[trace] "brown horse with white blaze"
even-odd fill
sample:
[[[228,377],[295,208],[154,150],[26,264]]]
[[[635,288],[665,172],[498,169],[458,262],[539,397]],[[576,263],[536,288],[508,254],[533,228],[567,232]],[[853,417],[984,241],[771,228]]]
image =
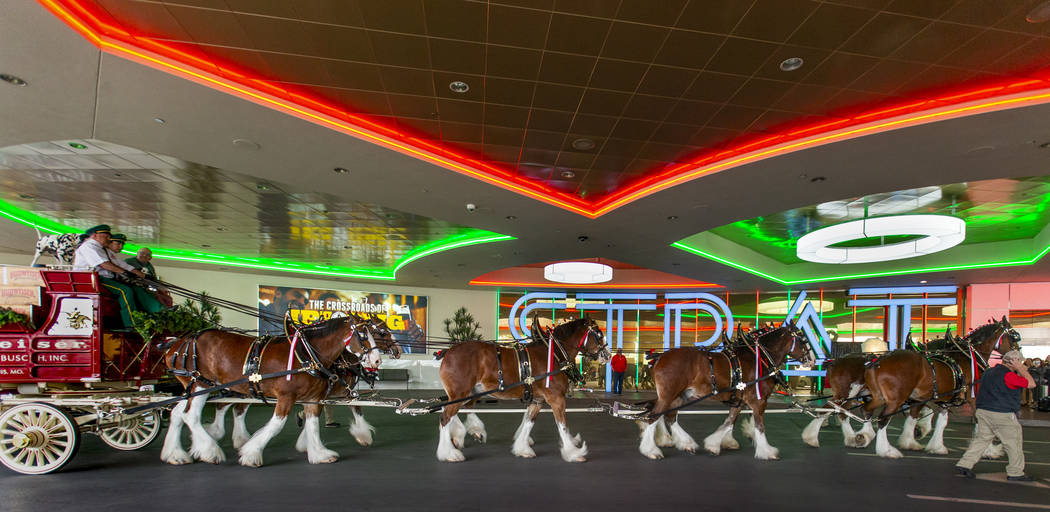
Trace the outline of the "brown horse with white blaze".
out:
[[[925,448],[927,452],[941,454],[949,453],[943,442],[943,434],[948,418],[948,408],[960,402],[966,402],[973,406],[975,401],[972,393],[968,392],[974,381],[975,373],[988,366],[988,361],[993,352],[1003,353],[1019,349],[1020,336],[1004,316],[1001,321],[994,321],[978,328],[967,335],[958,349],[943,351],[936,357],[908,350],[898,350],[881,357],[865,371],[865,383],[873,398],[864,406],[868,418],[877,418],[879,425],[876,441],[876,454],[889,458],[900,458],[903,454],[890,444],[886,428],[892,416],[908,404],[909,408],[898,445],[903,449],[922,450],[923,446],[917,443],[914,437],[914,426],[921,409],[917,404],[932,403],[940,408],[931,439]]]
[[[190,391],[203,390],[214,384],[234,382],[243,378],[245,360],[256,338],[223,330],[207,330],[178,340],[165,351],[164,360],[170,370],[176,371],[176,378]],[[329,380],[303,372],[260,380],[257,384],[260,394],[276,399],[275,411],[268,423],[254,434],[240,449],[240,462],[243,466],[262,466],[262,451],[270,440],[282,430],[292,406],[298,401],[315,402],[324,398],[329,389]],[[188,464],[195,458],[206,462],[219,463],[225,459],[224,453],[201,423],[201,413],[208,396],[202,395],[180,401],[173,409],[161,456],[163,461],[173,464]],[[330,368],[343,352],[352,352],[368,367],[378,367],[380,360],[378,349],[367,340],[363,344],[358,337],[354,322],[349,317],[341,317],[301,329],[296,354],[305,364],[312,359],[320,368]],[[325,448],[320,439],[318,422],[319,404],[305,404],[305,426],[296,444],[297,450],[307,452],[309,463],[330,463],[338,459],[338,453]],[[258,373],[262,375],[284,372],[291,359],[291,344],[270,344],[261,352]],[[189,453],[183,450],[180,437],[183,424],[191,430],[192,446]],[[248,382],[228,388],[234,392],[249,395],[252,391]],[[307,347],[313,351],[313,357],[303,354]]]
[[[440,370],[440,377],[449,400],[453,401],[467,397],[476,392],[497,389],[502,385],[514,384],[522,381],[519,356],[515,348],[478,341],[466,341],[454,345],[444,353]],[[594,320],[584,317],[556,326],[550,339],[553,347],[544,342],[536,341],[526,344],[524,348],[533,377],[547,372],[549,348],[554,352],[553,370],[574,364],[577,354],[596,359],[603,365],[611,359],[602,331]],[[587,453],[586,443],[581,443],[579,436],[573,437],[566,426],[565,409],[570,380],[564,371],[544,379],[537,378],[531,385],[536,398],[529,405],[515,436],[512,452],[517,457],[535,458],[530,433],[543,400],[551,406],[560,437],[562,459],[571,462],[583,462]],[[485,435],[484,426],[476,414],[470,413],[465,428],[456,415],[463,405],[471,406],[474,401],[444,405],[440,422],[437,458],[442,461],[455,462],[464,461],[462,450],[467,432],[484,441]],[[518,386],[491,394],[496,398],[509,399],[524,397],[524,386]]]
[[[351,313],[349,315],[354,321],[359,343],[371,343],[385,353],[390,353],[394,359],[399,359],[404,351],[394,338],[387,324],[376,315],[370,314],[367,318]],[[352,437],[362,446],[370,446],[373,442],[373,427],[365,420],[362,409],[357,406],[349,406],[352,416],[348,430]],[[231,406],[234,411],[232,435],[232,444],[235,449],[240,449],[251,437],[246,427],[245,418],[249,403],[238,403]],[[206,426],[206,430],[217,442],[225,436],[225,417],[232,404],[216,405],[215,413],[212,422]],[[348,391],[356,386],[359,377],[352,373],[345,377],[347,389],[334,389],[329,398],[346,398]],[[361,363],[351,354],[346,354],[347,362],[353,366]]]
[[[639,452],[652,459],[664,458],[659,446],[672,446],[691,453],[696,451],[698,444],[677,422],[677,411],[670,411],[696,396],[707,396],[725,402],[735,401],[725,422],[703,441],[705,449],[716,456],[723,449],[739,449],[739,444],[732,435],[734,425],[744,403],[753,411],[754,420],[755,458],[766,460],[778,458],[778,450],[769,444],[765,436],[764,413],[768,399],[776,384],[772,378],[764,378],[779,368],[789,356],[809,366],[815,358],[806,336],[792,324],[787,323],[778,328],[759,333],[754,341],[754,345],[738,344],[718,352],[686,347],[669,350],[658,358],[652,370],[658,396],[652,407],[652,415],[642,433]],[[757,382],[741,388],[744,382],[761,379]],[[670,436],[666,434],[669,423]]]

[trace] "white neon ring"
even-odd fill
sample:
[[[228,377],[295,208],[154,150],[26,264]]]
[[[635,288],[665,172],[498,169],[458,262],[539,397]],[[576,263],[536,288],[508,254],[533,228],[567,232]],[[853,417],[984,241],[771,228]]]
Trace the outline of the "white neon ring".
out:
[[[802,260],[820,263],[847,264],[886,261],[916,257],[943,251],[961,243],[965,238],[965,221],[956,217],[943,215],[917,214],[867,218],[841,223],[811,232],[798,239],[796,254]],[[893,244],[870,247],[836,248],[830,246],[838,243],[865,238],[896,235],[923,235],[919,239]]]
[[[594,262],[585,262],[572,261],[549,264],[544,267],[544,276],[546,280],[560,283],[579,284],[589,284],[605,282],[613,279],[613,270],[610,266]]]

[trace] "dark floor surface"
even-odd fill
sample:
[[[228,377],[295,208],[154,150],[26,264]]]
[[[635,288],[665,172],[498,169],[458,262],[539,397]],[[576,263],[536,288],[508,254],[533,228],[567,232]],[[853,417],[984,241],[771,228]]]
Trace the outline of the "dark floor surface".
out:
[[[268,510],[397,511],[618,510],[672,507],[693,510],[831,510],[1021,510],[1013,506],[952,502],[908,497],[917,495],[1034,504],[1050,509],[1050,457],[1050,428],[1024,428],[1028,473],[1041,478],[1044,487],[994,481],[1004,470],[1004,462],[980,462],[978,480],[953,477],[952,468],[969,439],[970,425],[953,421],[945,434],[950,456],[929,456],[920,452],[907,452],[904,460],[874,458],[874,449],[845,449],[838,426],[825,427],[821,434],[822,449],[809,448],[798,437],[808,418],[800,414],[769,414],[769,440],[780,449],[781,461],[755,461],[751,444],[735,431],[743,449],[718,456],[692,455],[665,448],[666,460],[651,461],[638,454],[638,429],[633,422],[598,414],[569,414],[570,430],[581,433],[590,450],[589,462],[573,465],[560,460],[552,415],[542,413],[533,432],[537,459],[519,459],[510,454],[511,437],[521,419],[519,414],[484,414],[489,437],[488,445],[467,441],[465,462],[455,464],[436,461],[437,416],[401,417],[389,409],[367,409],[366,416],[376,428],[375,445],[360,448],[346,432],[347,412],[335,412],[344,428],[322,430],[322,439],[343,458],[332,465],[311,465],[292,448],[298,431],[293,421],[269,444],[262,469],[240,468],[228,438],[222,441],[228,461],[222,465],[197,464],[175,467],[158,460],[163,437],[138,452],[119,452],[86,434],[77,458],[59,474],[23,477],[0,467],[0,510],[5,512],[119,510],[179,511]],[[722,416],[682,416],[681,423],[699,442],[723,420]],[[249,412],[249,430],[261,427],[272,411],[259,405]],[[591,401],[576,400],[570,407],[590,406]]]

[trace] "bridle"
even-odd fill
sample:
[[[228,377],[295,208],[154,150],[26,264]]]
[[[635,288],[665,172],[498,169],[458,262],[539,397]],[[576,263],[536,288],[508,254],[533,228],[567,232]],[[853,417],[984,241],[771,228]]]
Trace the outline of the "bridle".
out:
[[[607,350],[607,345],[601,332],[597,327],[596,323],[593,320],[588,323],[587,330],[581,338],[577,348],[582,356],[589,359],[598,360],[603,351]],[[598,346],[593,353],[588,353],[584,351],[585,346],[591,335],[595,337]]]

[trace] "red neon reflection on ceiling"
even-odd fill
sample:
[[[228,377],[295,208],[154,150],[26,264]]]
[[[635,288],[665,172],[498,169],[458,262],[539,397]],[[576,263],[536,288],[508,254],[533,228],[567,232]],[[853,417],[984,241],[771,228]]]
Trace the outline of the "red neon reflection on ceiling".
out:
[[[692,160],[644,177],[600,198],[588,200],[521,177],[510,170],[468,156],[454,149],[427,141],[413,134],[386,126],[366,117],[347,112],[344,108],[263,79],[230,62],[219,62],[186,45],[149,39],[146,35],[129,33],[93,2],[82,0],[38,0],[42,5],[102,50],[209,87],[405,154],[525,196],[593,219],[644,197],[705,175],[780,155],[829,143],[915,125],[998,110],[1050,102],[1050,91],[1046,79],[1030,79],[983,83],[978,87],[950,92],[936,98],[907,102],[843,118],[797,126],[772,135],[737,141],[728,148],[699,155]]]
[[[689,289],[712,288],[722,288],[722,285],[700,281],[687,283],[658,283],[654,282],[648,283],[606,284],[562,284],[549,282],[492,281],[475,279],[468,283],[474,286],[495,286],[521,288],[529,288],[548,289],[552,288],[561,289],[593,288],[606,289]]]

